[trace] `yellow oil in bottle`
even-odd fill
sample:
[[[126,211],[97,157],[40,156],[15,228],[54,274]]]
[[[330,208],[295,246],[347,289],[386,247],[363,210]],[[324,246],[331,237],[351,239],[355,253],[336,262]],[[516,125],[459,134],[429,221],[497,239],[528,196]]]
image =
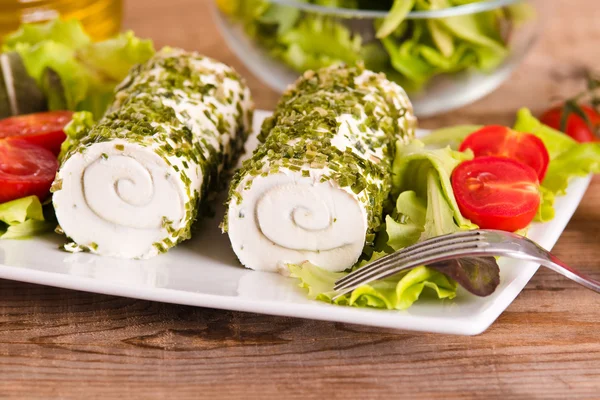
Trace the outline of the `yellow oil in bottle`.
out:
[[[123,8],[123,0],[0,0],[0,38],[18,28],[21,23],[28,23],[43,22],[60,17],[66,19],[74,18],[80,20],[84,26],[86,31],[95,41],[105,39],[117,33],[121,27]]]

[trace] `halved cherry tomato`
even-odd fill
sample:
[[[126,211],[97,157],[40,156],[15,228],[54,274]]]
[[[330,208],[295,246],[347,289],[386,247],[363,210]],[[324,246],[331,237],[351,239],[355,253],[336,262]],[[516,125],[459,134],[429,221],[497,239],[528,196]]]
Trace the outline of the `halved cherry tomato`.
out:
[[[50,187],[55,177],[56,172],[58,168],[58,162],[55,156],[49,151],[39,146],[24,142],[11,140],[0,140],[0,203],[1,203],[32,195],[37,195],[42,201],[48,196]]]
[[[513,159],[493,156],[476,158],[462,163],[452,173],[452,186],[460,210],[462,214],[483,229],[498,229],[512,232],[524,228],[530,224],[537,212],[540,202],[539,182],[535,171],[530,167]]]
[[[0,139],[9,137],[13,138],[43,147],[58,155],[62,143],[66,138],[64,131],[64,126],[71,121],[73,112],[69,111],[50,111],[12,117],[0,120]]]
[[[475,157],[488,156],[499,156],[511,158],[521,162],[533,168],[536,172],[540,181],[542,181],[547,171],[549,160],[549,154],[541,139],[532,134],[518,132],[506,127],[500,126],[487,126],[469,135],[463,142],[460,147],[460,152],[470,148],[474,153]]]
[[[587,124],[585,120],[578,115],[573,113],[570,114],[567,120],[565,133],[577,141],[583,143],[596,141],[600,140],[596,135],[600,130],[600,115],[596,110],[589,106],[583,105],[578,105],[587,116],[590,124]],[[560,131],[563,112],[563,107],[558,106],[550,109],[543,113],[540,119],[542,123],[555,129]]]

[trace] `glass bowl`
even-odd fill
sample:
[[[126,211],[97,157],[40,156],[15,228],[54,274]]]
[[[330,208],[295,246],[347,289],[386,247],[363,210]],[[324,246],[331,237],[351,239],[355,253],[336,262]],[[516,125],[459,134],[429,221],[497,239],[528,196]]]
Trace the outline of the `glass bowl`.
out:
[[[418,10],[409,12],[399,25],[393,24],[381,27],[389,11],[332,7],[291,0],[216,0],[215,18],[226,42],[252,73],[276,91],[282,92],[305,70],[340,62],[351,64],[363,61],[370,70],[382,71],[405,88],[412,100],[417,116],[426,117],[449,111],[469,104],[492,92],[505,81],[522,61],[537,39],[540,25],[534,1],[516,0],[491,0],[479,2],[462,1],[463,5],[434,10]],[[340,4],[344,2],[367,3],[367,0],[329,0],[331,4]],[[449,0],[437,0],[428,2],[416,1],[417,4],[438,4]],[[382,39],[377,34],[379,29],[387,36]]]

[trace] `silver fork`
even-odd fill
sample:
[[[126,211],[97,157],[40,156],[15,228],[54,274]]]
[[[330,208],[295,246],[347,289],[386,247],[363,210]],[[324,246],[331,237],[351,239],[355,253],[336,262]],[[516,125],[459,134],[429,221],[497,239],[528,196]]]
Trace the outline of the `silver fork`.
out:
[[[436,237],[416,244],[381,258],[341,278],[335,282],[334,290],[338,292],[334,299],[352,291],[358,287],[373,281],[385,278],[403,271],[423,265],[427,265],[459,258],[489,256],[501,256],[535,262],[552,270],[600,294],[600,282],[593,279],[566,265],[556,257],[528,238],[509,232],[493,230],[473,230]]]

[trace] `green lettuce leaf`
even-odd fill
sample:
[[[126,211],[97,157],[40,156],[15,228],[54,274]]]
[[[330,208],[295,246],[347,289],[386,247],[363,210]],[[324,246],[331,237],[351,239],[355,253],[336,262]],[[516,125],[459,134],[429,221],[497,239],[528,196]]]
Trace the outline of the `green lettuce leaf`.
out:
[[[600,172],[600,143],[585,143],[577,145],[562,153],[550,162],[547,174],[542,184],[545,188],[558,195],[565,195],[570,180],[574,177],[584,177],[592,173],[596,174]]]
[[[425,229],[427,214],[427,203],[418,197],[416,193],[410,189],[401,193],[398,197],[396,202],[395,219],[390,215],[386,216],[385,245],[393,251],[409,246],[417,242],[422,235]]]
[[[485,71],[493,70],[505,60],[509,53],[508,47],[501,36],[500,19],[511,19],[513,16],[492,11],[433,20],[405,20],[409,6],[413,5],[414,9],[421,11],[429,11],[442,9],[462,4],[461,2],[452,0],[396,0],[388,16],[379,27],[377,35],[389,55],[391,66],[403,76],[398,82],[405,85],[408,90],[418,91],[436,75],[457,72],[473,67]]]
[[[246,33],[267,49],[275,57],[300,72],[330,65],[337,62],[354,63],[362,61],[371,69],[384,72],[408,91],[419,91],[436,75],[462,71],[472,68],[488,71],[502,63],[509,53],[504,26],[513,26],[536,17],[531,8],[517,8],[513,11],[497,10],[449,18],[423,20],[407,18],[411,11],[432,11],[472,3],[480,2],[485,0],[393,0],[369,2],[364,0],[301,0],[307,3],[329,7],[340,7],[353,9],[388,10],[387,16],[372,23],[368,20],[336,18],[326,14],[299,12],[296,7],[277,4],[263,0],[217,0],[220,9],[243,23]]]
[[[420,139],[428,148],[442,148],[448,146],[453,150],[457,150],[466,137],[475,132],[483,127],[482,125],[459,125],[435,130],[424,137]]]
[[[377,37],[382,38],[386,37],[392,33],[402,22],[415,5],[415,0],[395,0],[387,16],[379,28],[377,32]]]
[[[530,110],[526,108],[523,108],[518,111],[515,123],[513,129],[519,132],[525,132],[534,134],[541,139],[549,153],[551,160],[554,160],[564,152],[578,145],[578,142],[562,132],[555,130],[543,124],[533,116]]]
[[[28,74],[35,79],[39,86],[44,88],[44,72],[48,69],[55,72],[60,79],[60,88],[63,92],[63,96],[65,100],[67,109],[75,110],[80,102],[86,99],[91,79],[86,69],[82,67],[76,58],[75,50],[64,44],[52,41],[43,41],[34,45],[27,43],[16,43],[14,49],[22,58]],[[46,97],[54,96],[53,87],[48,87],[45,89],[51,92],[45,93]]]
[[[351,31],[343,25],[331,20],[318,17],[304,17],[295,28],[288,28],[277,40],[287,49],[281,52],[281,57],[291,66],[300,72],[310,69],[317,69],[337,63],[355,64],[359,59],[361,48],[361,37],[357,35],[352,35]]]
[[[493,19],[488,19],[489,13],[479,13],[457,16],[448,18],[440,19],[441,24],[456,37],[472,45],[472,48],[478,56],[478,64],[481,69],[488,70],[495,68],[507,57],[508,51],[504,44],[491,37],[490,33],[497,32],[497,29],[491,25],[498,22]]]
[[[540,186],[541,202],[534,220],[542,223],[550,221],[555,218],[555,213],[554,204],[556,196],[551,190],[543,186]]]
[[[137,38],[132,31],[127,31],[116,36],[116,37],[99,42],[93,43],[78,50],[77,56],[99,79],[109,83],[120,83],[128,73],[132,66],[147,61],[154,53],[154,49],[151,41]]]
[[[335,304],[348,306],[381,308],[393,310],[404,310],[413,305],[427,289],[431,294],[440,299],[453,299],[456,295],[457,285],[443,274],[427,267],[418,267],[402,274],[378,281],[359,287],[349,294],[342,296],[334,301],[333,297],[337,294],[333,290],[334,282],[347,274],[330,272],[309,263],[300,265],[289,265],[291,276],[300,280],[299,286],[307,289],[309,298]]]
[[[55,228],[55,223],[50,221],[45,221],[42,205],[36,195],[27,197],[0,204],[0,239],[21,239],[30,237],[42,233],[51,231]]]
[[[452,218],[459,229],[473,229],[474,225],[461,214],[454,196],[450,179],[453,170],[461,162],[473,158],[472,152],[465,153],[454,151],[449,148],[439,149],[427,149],[422,141],[414,140],[407,145],[398,142],[396,146],[396,155],[392,168],[392,193],[396,196],[407,190],[414,191],[418,197],[424,199],[433,194],[439,202],[428,202],[429,221],[432,225],[445,223],[439,219],[440,215],[447,214]],[[443,228],[434,227],[424,229],[431,232],[444,230]]]
[[[55,43],[61,44],[71,49],[79,49],[91,44],[91,38],[87,35],[79,21],[75,19],[67,20],[55,19],[46,23],[38,24],[22,24],[18,30],[9,35],[5,38],[3,51],[7,51],[14,50],[18,44],[25,44],[34,45],[44,41],[51,41]]]
[[[393,38],[388,37],[381,40],[384,47],[389,54],[392,67],[409,81],[403,82],[405,86],[415,90],[425,84],[436,72],[436,68],[430,64],[420,56],[418,44],[416,40],[406,40],[399,46]]]
[[[524,108],[518,112],[514,129],[518,131],[532,133],[542,140],[550,155],[550,162],[546,176],[542,183],[544,202],[551,204],[551,196],[564,195],[571,179],[575,177],[583,177],[593,173],[600,173],[600,143],[579,143],[568,136],[543,124],[533,116],[529,110]],[[537,213],[541,220],[547,220]],[[550,215],[546,209],[546,219]]]
[[[443,235],[458,232],[456,231],[471,229],[476,227],[469,225],[467,220],[463,218],[458,208],[454,208],[455,200],[452,190],[451,193],[451,201],[444,192],[440,184],[440,177],[436,175],[434,171],[429,171],[427,178],[427,209],[425,227],[423,234],[420,239],[424,240]],[[460,220],[456,217],[460,215]]]
[[[86,66],[90,77],[87,95],[85,99],[77,105],[77,110],[90,111],[97,120],[104,112],[113,99],[114,88],[126,77],[130,69],[135,65],[146,61],[151,58],[154,53],[152,42],[148,40],[142,40],[136,37],[133,32],[129,31],[110,39],[92,44],[78,51],[77,56],[82,65]]]
[[[437,48],[444,57],[449,58],[454,54],[455,50],[454,38],[450,32],[438,21],[432,19],[427,21],[427,25],[430,31],[433,41]]]
[[[293,27],[301,16],[301,12],[299,8],[279,5],[278,4],[274,4],[267,8],[265,12],[258,17],[258,19],[261,23],[268,24],[272,24],[277,26],[277,34],[283,34]]]
[[[137,39],[132,32],[127,32],[108,40],[94,43],[84,32],[80,22],[73,20],[68,21],[57,19],[44,24],[25,24],[16,32],[8,36],[4,43],[3,51],[15,50],[21,57],[28,73],[38,84],[48,99],[50,109],[63,108],[92,111],[96,118],[101,116],[112,99],[112,93],[116,85],[123,80],[132,66],[147,61],[154,53],[152,41]]]

